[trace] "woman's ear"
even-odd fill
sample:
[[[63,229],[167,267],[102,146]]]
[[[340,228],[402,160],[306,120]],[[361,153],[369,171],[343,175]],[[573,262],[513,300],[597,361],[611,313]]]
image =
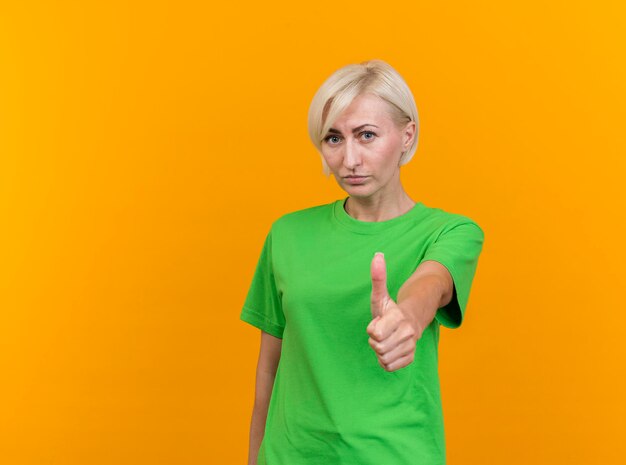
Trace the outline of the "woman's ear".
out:
[[[416,125],[415,121],[410,121],[405,127],[403,133],[403,151],[407,151],[412,144],[415,137]]]

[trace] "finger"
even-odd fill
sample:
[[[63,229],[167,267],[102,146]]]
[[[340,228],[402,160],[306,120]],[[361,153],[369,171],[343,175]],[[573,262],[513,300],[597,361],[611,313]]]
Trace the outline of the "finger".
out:
[[[395,347],[385,342],[379,342],[374,339],[370,337],[368,340],[368,342],[371,347],[376,353],[379,357],[383,355],[393,349]]]
[[[371,303],[372,316],[382,316],[389,296],[387,288],[386,265],[383,253],[377,252],[374,256],[371,263],[371,278],[372,282]]]
[[[411,364],[414,360],[414,352],[411,353],[391,362],[387,364],[379,360],[379,364],[387,371],[391,372],[407,366]]]
[[[378,340],[370,335],[368,342],[371,347],[378,355],[393,354],[397,356],[402,355],[415,348],[416,342],[412,337],[412,333],[410,330],[406,330],[404,326],[401,326],[388,337],[382,340]]]
[[[392,364],[396,361],[414,353],[415,349],[415,344],[410,343],[409,341],[405,341],[384,353],[377,353],[377,355],[383,364],[388,365]]]
[[[390,337],[398,328],[402,320],[402,316],[399,312],[389,311],[381,315],[368,333],[375,341],[382,341]]]
[[[380,318],[381,317],[377,316],[375,318],[371,320],[366,329],[366,332],[371,335],[371,332],[373,332],[376,325]]]

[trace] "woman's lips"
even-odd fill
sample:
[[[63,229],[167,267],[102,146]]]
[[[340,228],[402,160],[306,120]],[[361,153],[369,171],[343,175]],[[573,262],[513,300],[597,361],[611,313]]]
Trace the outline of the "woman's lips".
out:
[[[344,178],[347,183],[352,185],[361,184],[369,177],[367,176],[355,176],[351,177],[346,177]]]

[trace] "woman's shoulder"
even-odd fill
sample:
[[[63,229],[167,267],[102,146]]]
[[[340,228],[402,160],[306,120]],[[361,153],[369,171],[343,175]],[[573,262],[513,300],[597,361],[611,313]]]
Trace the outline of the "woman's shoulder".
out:
[[[445,231],[455,228],[462,225],[473,225],[482,231],[481,225],[471,217],[466,214],[462,214],[452,210],[437,207],[433,207],[424,205],[426,214],[426,221],[430,222],[433,225]]]
[[[272,229],[280,228],[307,227],[307,224],[315,223],[316,224],[325,219],[331,214],[335,204],[338,200],[327,203],[316,205],[285,213],[278,217],[272,224]]]

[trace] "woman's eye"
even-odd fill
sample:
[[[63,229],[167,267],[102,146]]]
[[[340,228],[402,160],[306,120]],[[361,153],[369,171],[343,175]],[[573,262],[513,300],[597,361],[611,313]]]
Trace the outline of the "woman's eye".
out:
[[[339,137],[334,135],[329,135],[331,136],[327,136],[325,139],[326,142],[331,144],[335,144],[339,142]]]
[[[365,140],[372,140],[374,137],[375,139],[376,134],[372,132],[368,131],[364,132],[363,131],[362,135]]]

